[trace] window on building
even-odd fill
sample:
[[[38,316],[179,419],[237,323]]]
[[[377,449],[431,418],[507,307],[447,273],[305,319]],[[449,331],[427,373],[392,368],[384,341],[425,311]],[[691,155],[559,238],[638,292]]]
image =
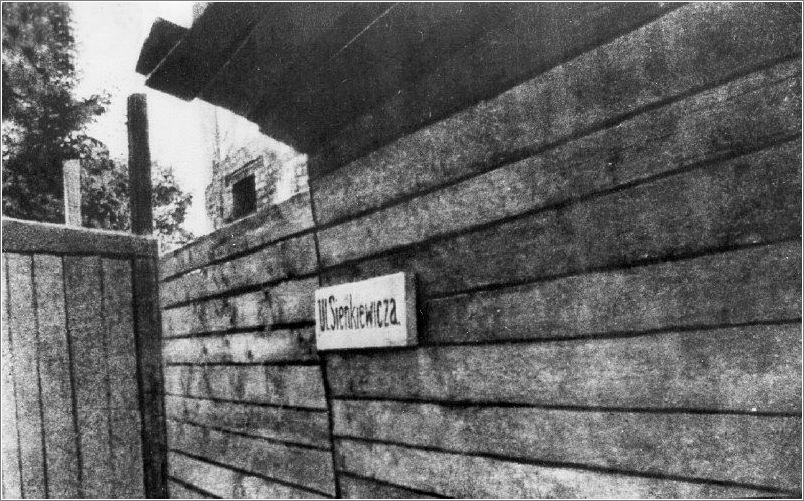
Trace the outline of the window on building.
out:
[[[255,178],[253,174],[233,184],[232,188],[233,200],[233,210],[232,217],[236,219],[255,211],[256,207],[256,201]]]

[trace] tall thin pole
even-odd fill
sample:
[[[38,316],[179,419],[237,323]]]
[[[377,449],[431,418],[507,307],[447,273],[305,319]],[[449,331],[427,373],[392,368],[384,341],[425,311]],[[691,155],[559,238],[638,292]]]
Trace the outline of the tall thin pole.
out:
[[[151,235],[153,230],[151,167],[149,144],[146,94],[133,94],[128,97],[128,120],[129,162],[128,166],[129,172],[130,205],[131,211],[131,229],[133,233],[141,235]]]

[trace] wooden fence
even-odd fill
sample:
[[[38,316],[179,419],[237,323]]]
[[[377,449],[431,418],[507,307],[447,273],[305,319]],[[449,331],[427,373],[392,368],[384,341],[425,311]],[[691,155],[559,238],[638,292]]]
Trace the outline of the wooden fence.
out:
[[[417,83],[418,95],[447,94],[454,85],[505,86],[505,91],[412,132],[399,129],[411,112],[407,102],[391,99],[345,128],[328,153],[312,158],[310,203],[302,196],[223,229],[161,259],[172,497],[627,497],[801,497],[801,14],[786,4],[719,3],[664,5],[637,25],[566,23],[551,45],[535,27],[544,19],[523,17],[513,28],[459,54]],[[420,345],[412,348],[314,353],[311,336],[313,289],[400,271],[417,276]]]
[[[3,331],[2,452],[3,498],[117,498],[164,497],[164,428],[157,297],[156,243],[153,239],[126,234],[3,219]]]
[[[266,498],[330,497],[336,495],[325,387],[320,360],[314,349],[312,294],[317,285],[315,245],[309,195],[305,193],[237,222],[160,259],[162,312],[169,455],[169,490],[172,497],[202,496]]]

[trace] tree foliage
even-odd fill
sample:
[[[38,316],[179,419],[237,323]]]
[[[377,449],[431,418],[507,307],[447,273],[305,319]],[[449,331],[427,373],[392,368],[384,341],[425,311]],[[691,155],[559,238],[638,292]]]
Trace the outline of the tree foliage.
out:
[[[124,162],[114,160],[105,155],[98,155],[82,163],[82,221],[84,226],[126,231],[130,229],[129,187],[127,166]],[[181,228],[192,201],[192,195],[183,192],[176,181],[172,168],[154,163],[152,167],[152,199],[154,219],[154,234],[159,240],[161,251],[169,250],[189,242],[194,238],[193,234]]]
[[[75,66],[75,44],[70,23],[70,6],[63,3],[3,2],[2,7],[2,108],[3,214],[12,217],[53,222],[64,222],[62,168],[65,159],[82,159],[82,213],[84,226],[127,231],[131,225],[128,205],[128,175],[125,163],[110,158],[107,147],[100,141],[86,134],[86,126],[107,110],[109,95],[95,95],[82,99],[73,95],[77,80]],[[170,168],[154,165],[154,218],[155,232],[163,246],[171,247],[189,241],[193,236],[181,228],[191,201],[191,195],[182,193]]]
[[[3,2],[2,7],[3,49],[2,53],[3,183],[3,212],[11,216],[55,222],[63,222],[62,185],[62,163],[65,159],[87,157],[91,150],[101,147],[100,142],[84,133],[85,126],[95,117],[103,113],[108,102],[108,96],[94,95],[85,99],[76,98],[73,93],[76,82],[74,62],[74,41],[70,26],[70,10],[68,4],[54,3]]]

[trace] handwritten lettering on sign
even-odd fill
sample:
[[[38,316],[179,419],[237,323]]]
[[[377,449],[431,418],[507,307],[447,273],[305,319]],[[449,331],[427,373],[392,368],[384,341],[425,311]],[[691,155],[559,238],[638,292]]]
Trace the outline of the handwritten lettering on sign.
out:
[[[401,272],[357,282],[348,283],[319,289],[315,292],[316,320],[316,343],[319,350],[379,347],[412,346],[416,344],[417,334],[416,328],[415,287],[413,276]]]

